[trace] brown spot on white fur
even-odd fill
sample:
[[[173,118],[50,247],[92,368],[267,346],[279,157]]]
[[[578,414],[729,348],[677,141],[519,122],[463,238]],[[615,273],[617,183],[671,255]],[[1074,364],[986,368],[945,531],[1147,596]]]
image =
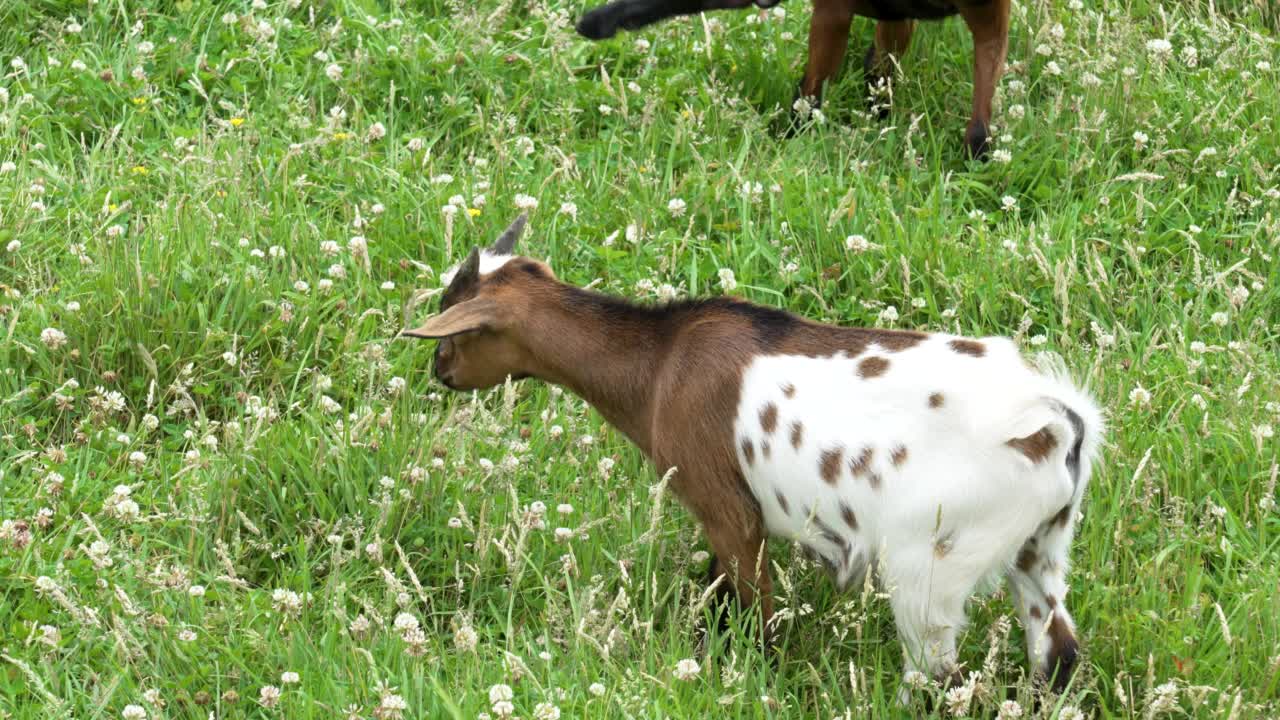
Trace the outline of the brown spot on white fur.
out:
[[[1047,428],[1042,428],[1031,435],[1021,438],[1017,438],[1007,441],[1007,445],[1017,450],[1025,456],[1033,463],[1037,464],[1044,461],[1057,446],[1057,440]]]
[[[908,454],[907,448],[902,445],[898,445],[892,450],[890,459],[894,467],[899,467],[906,461]]]
[[[801,446],[803,434],[803,424],[799,421],[794,421],[791,426],[790,439],[793,448],[798,450]]]
[[[858,524],[855,513],[851,507],[842,501],[840,504],[840,510],[842,518],[846,525],[852,530],[856,531],[858,528]]]
[[[873,490],[879,490],[882,480],[880,473],[872,472],[868,477],[868,482]]]
[[[776,405],[771,402],[765,405],[760,411],[759,418],[762,430],[767,434],[773,433],[777,425],[778,410]]]
[[[1065,506],[1051,518],[1051,522],[1061,527],[1066,527],[1071,519],[1072,511],[1072,506],[1069,504]]]
[[[872,448],[868,446],[863,448],[860,454],[850,459],[850,470],[855,477],[868,473],[870,470],[870,466],[874,452]]]
[[[1024,572],[1030,572],[1037,559],[1036,553],[1028,548],[1023,548],[1018,555],[1016,563],[1018,569]]]
[[[785,383],[781,388],[783,395],[787,398],[791,398],[795,396],[796,389],[795,385],[791,383]]]
[[[1051,610],[1056,608],[1057,604],[1057,599],[1052,595],[1047,595],[1045,599],[1046,603]]]
[[[1041,609],[1038,605],[1032,604],[1029,609],[1029,615],[1034,619],[1041,619],[1043,616]]]
[[[930,395],[928,399],[929,407],[936,409],[942,407],[944,403],[944,397],[941,393],[935,392]]]
[[[870,378],[877,377],[884,374],[888,370],[889,363],[887,359],[877,356],[872,356],[859,361],[857,372],[860,377],[864,378]]]
[[[766,460],[770,459],[771,455],[771,446],[770,442],[766,440],[761,443],[761,450],[763,458]]]
[[[955,339],[949,342],[949,347],[958,354],[967,355],[977,358],[985,356],[986,348],[984,344],[977,341],[966,339]]]
[[[743,454],[748,466],[752,465],[754,461],[754,446],[751,440],[747,438],[743,438],[741,445]]]
[[[835,485],[838,480],[840,472],[840,465],[843,453],[843,448],[838,447],[826,450],[821,454],[819,467],[821,476],[825,482],[831,485]]]

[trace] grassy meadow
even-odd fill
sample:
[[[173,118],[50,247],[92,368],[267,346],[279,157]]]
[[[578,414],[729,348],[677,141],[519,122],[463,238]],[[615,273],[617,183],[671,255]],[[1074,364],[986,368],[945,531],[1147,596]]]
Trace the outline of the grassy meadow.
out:
[[[1280,437],[1280,14],[1269,0],[1025,0],[1015,3],[1008,70],[999,89],[993,162],[967,163],[962,142],[971,94],[971,40],[959,19],[922,25],[904,61],[887,120],[868,116],[859,65],[873,25],[856,20],[845,73],[795,138],[782,138],[807,49],[808,4],[683,19],[593,45],[572,32],[583,0],[422,0],[110,1],[6,0],[0,21],[0,718],[850,718],[924,714],[978,717],[1274,717],[1280,714]],[[1084,648],[1082,670],[1065,696],[1036,698],[1013,610],[1001,590],[975,599],[960,653],[972,679],[960,693],[921,687],[907,709],[895,707],[902,660],[886,597],[873,589],[843,593],[785,543],[771,547],[783,623],[773,665],[753,646],[748,613],[701,652],[706,541],[639,454],[578,399],[532,380],[478,394],[451,394],[430,376],[431,343],[393,340],[398,330],[436,307],[440,273],[503,229],[520,207],[532,210],[522,248],[569,281],[647,300],[729,292],[844,324],[1016,336],[1028,350],[1058,352],[1105,405],[1111,428],[1073,549],[1071,606]]]

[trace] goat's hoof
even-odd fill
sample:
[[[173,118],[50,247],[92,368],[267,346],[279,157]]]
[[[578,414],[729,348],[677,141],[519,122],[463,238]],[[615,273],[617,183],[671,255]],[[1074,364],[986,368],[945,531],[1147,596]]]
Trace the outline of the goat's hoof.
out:
[[[610,7],[606,6],[590,11],[577,22],[575,29],[579,35],[592,40],[602,40],[611,38],[617,33],[618,23]]]
[[[967,131],[965,139],[968,155],[970,159],[981,161],[987,161],[990,151],[990,140],[985,123],[974,122]]]
[[[1073,637],[1056,646],[1051,649],[1047,667],[1047,676],[1051,680],[1050,685],[1053,692],[1060,695],[1065,691],[1073,676],[1079,658],[1079,645]]]

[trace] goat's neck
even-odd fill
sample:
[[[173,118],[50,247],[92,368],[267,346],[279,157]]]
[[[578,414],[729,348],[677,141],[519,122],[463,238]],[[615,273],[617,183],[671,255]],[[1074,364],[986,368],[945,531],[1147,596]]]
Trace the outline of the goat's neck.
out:
[[[663,324],[652,312],[609,301],[594,293],[563,284],[560,290],[567,302],[550,304],[539,311],[537,330],[525,343],[533,356],[533,375],[548,382],[565,387],[584,399],[648,455],[651,451],[652,401],[656,376],[665,343]]]

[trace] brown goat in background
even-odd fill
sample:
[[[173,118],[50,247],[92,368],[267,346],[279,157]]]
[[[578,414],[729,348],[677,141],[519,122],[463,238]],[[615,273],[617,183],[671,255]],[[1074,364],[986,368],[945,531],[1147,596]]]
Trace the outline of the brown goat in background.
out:
[[[854,15],[878,19],[874,42],[863,59],[866,82],[872,89],[891,75],[895,60],[906,51],[918,20],[938,19],[959,13],[972,33],[974,45],[974,87],[972,112],[966,133],[966,144],[971,157],[984,158],[989,148],[989,130],[993,93],[1004,68],[1008,37],[1010,0],[814,0],[810,27],[808,63],[798,93],[821,103],[824,84],[842,68]],[[618,0],[590,11],[576,24],[578,33],[596,41],[614,36],[618,29],[635,30],[672,16],[694,14],[717,9],[739,9],[751,6],[750,0]],[[768,9],[782,0],[756,0],[755,5]]]

